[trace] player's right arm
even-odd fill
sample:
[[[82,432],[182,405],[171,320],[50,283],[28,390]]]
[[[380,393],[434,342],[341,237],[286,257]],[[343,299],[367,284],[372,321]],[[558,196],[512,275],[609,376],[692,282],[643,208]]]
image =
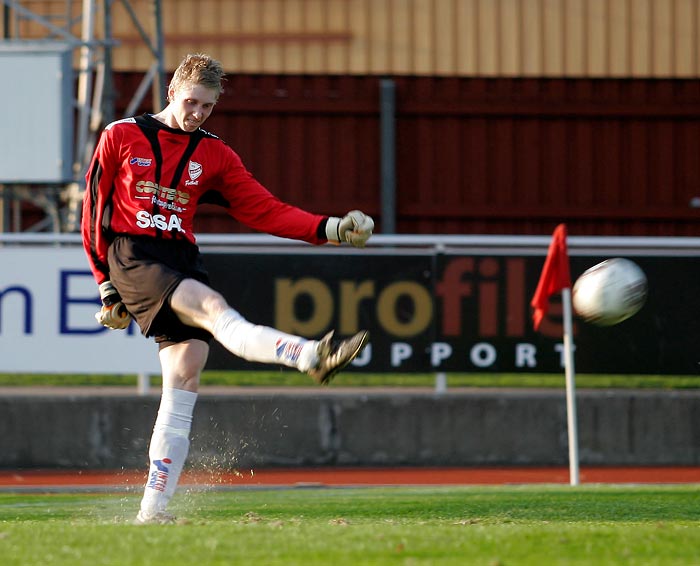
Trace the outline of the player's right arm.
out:
[[[102,306],[95,316],[98,322],[112,329],[124,329],[129,325],[131,318],[121,301],[121,297],[109,280],[108,254],[109,241],[108,237],[115,178],[121,161],[121,146],[118,133],[109,127],[103,133],[98,144],[86,177],[86,188],[84,197],[81,229],[83,244],[91,270],[98,284]]]
[[[109,279],[109,270],[107,260],[109,222],[113,204],[112,199],[114,192],[114,182],[120,162],[119,133],[117,129],[108,128],[103,133],[95,150],[90,167],[86,175],[86,187],[83,201],[81,231],[83,244],[91,270],[98,285]]]

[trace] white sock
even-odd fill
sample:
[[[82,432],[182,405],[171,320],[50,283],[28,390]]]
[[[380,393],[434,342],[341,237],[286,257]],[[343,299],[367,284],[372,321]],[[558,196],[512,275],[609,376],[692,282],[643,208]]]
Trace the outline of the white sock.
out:
[[[244,319],[236,310],[230,309],[221,313],[215,322],[213,329],[213,337],[232,353],[246,360],[265,363],[277,363],[296,368],[304,373],[318,364],[317,343],[297,336],[290,335],[269,327],[253,324]]]
[[[165,510],[176,489],[189,449],[189,435],[191,428],[193,411],[197,397],[196,393],[178,389],[164,387],[149,449],[150,468],[140,510],[147,514],[154,514]]]

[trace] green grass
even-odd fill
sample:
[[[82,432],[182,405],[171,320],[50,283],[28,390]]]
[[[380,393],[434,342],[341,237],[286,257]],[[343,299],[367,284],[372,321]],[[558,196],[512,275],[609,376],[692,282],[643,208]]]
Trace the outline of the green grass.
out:
[[[609,375],[578,374],[575,380],[578,388],[693,389],[700,389],[700,376],[648,375]],[[564,374],[496,373],[455,373],[447,375],[448,387],[458,387],[565,388]],[[205,371],[202,378],[202,385],[212,385],[246,387],[299,387],[312,385],[309,377],[292,370],[241,372],[227,371]],[[0,374],[0,386],[136,386],[137,375]],[[436,375],[431,373],[415,374],[375,374],[348,372],[339,375],[332,386],[349,387],[434,387]],[[152,385],[160,385],[160,378],[154,375],[151,380]]]
[[[139,527],[129,524],[139,502],[136,495],[33,495],[0,494],[0,560],[3,566],[102,565],[134,566],[157,565],[348,565],[551,565],[564,564],[685,565],[700,564],[700,511],[698,486],[535,486],[488,487],[313,489],[178,493],[171,509],[189,520],[184,525]]]

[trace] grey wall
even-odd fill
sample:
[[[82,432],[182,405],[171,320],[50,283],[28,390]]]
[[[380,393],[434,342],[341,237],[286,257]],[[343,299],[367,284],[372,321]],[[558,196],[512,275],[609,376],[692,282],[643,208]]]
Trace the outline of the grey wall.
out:
[[[198,467],[232,468],[327,465],[360,466],[395,466],[564,465],[569,461],[564,391],[485,391],[451,392],[442,396],[429,393],[394,392],[346,393],[326,390],[322,393],[200,395],[193,425],[190,464]],[[158,396],[6,396],[0,399],[0,467],[136,468],[146,466],[148,441],[158,406]],[[578,391],[579,448],[581,465],[696,465],[700,463],[700,392]]]

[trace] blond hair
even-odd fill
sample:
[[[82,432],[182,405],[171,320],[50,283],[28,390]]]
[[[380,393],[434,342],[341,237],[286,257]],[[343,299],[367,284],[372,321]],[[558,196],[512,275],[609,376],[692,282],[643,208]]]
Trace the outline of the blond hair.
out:
[[[205,54],[187,54],[175,71],[168,88],[176,91],[187,84],[201,85],[214,90],[217,92],[217,96],[223,92],[222,82],[225,76],[221,63]]]

